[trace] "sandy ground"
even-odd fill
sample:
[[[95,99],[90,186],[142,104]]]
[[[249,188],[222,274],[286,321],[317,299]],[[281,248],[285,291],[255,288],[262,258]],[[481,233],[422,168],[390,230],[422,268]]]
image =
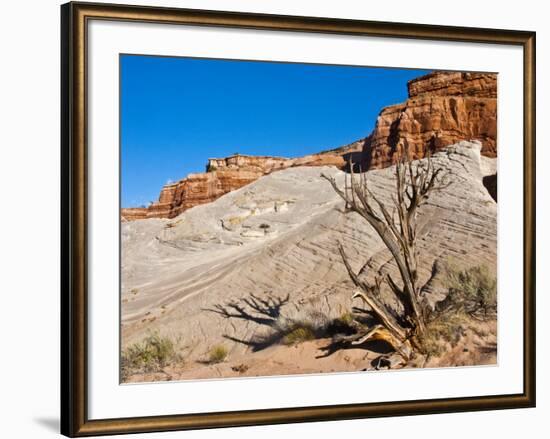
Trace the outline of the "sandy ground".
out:
[[[136,373],[128,377],[127,383],[162,381],[180,381],[184,380],[266,376],[273,375],[274,370],[279,375],[369,371],[425,367],[457,367],[479,365],[497,365],[497,354],[496,319],[485,322],[475,322],[467,328],[461,340],[453,346],[444,342],[446,352],[440,356],[426,359],[422,357],[405,366],[401,364],[388,365],[392,362],[398,362],[399,358],[386,346],[376,343],[333,351],[330,348],[333,342],[330,338],[308,341],[289,346],[283,345],[275,345],[259,352],[230,356],[220,363],[210,365],[206,358],[202,361],[187,362],[183,360],[179,363],[169,365],[156,372]]]

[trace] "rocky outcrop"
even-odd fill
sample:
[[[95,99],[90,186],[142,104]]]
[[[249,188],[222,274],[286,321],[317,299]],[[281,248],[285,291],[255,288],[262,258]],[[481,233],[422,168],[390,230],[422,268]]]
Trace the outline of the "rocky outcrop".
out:
[[[162,188],[158,201],[152,204],[147,208],[126,208],[121,210],[122,219],[128,221],[139,219],[156,218],[172,218],[192,207],[211,202],[223,195],[253,182],[264,175],[280,170],[297,166],[335,166],[341,169],[346,165],[348,154],[361,153],[364,141],[359,141],[340,148],[298,158],[289,159],[280,157],[258,156],[251,156],[238,154],[225,158],[212,158],[208,160],[205,173],[194,173],[175,183],[166,185]]]
[[[433,152],[446,146],[462,140],[479,140],[482,144],[482,154],[489,157],[497,157],[497,74],[449,72],[434,72],[408,82],[409,99],[403,103],[384,108],[378,117],[374,131],[365,143],[362,160],[363,166],[369,169],[386,167],[395,162],[399,152],[407,147],[412,159],[425,157],[427,151]]]
[[[121,208],[121,217],[122,221],[130,221],[148,218],[149,209],[145,207],[138,207],[134,208]]]
[[[408,92],[409,98],[428,95],[433,96],[459,96],[464,97],[497,98],[497,79],[496,74],[478,73],[446,72],[433,72],[408,82]]]
[[[399,152],[406,148],[412,159],[423,158],[426,154],[463,140],[476,140],[481,142],[483,155],[495,158],[497,153],[497,74],[449,72],[434,72],[408,82],[408,99],[403,103],[384,108],[379,115],[374,130],[371,135],[349,145],[320,153],[292,159],[277,157],[235,155],[225,158],[213,158],[208,160],[205,173],[190,174],[185,179],[163,187],[158,200],[147,208],[122,209],[122,220],[153,218],[172,218],[192,207],[213,201],[227,193],[251,183],[262,176],[276,171],[298,166],[335,166],[339,169],[345,169],[350,160],[365,169],[385,168],[395,163]]]

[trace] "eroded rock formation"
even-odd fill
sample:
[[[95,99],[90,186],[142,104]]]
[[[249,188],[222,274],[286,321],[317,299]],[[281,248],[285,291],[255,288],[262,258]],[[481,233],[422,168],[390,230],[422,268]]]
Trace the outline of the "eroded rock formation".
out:
[[[353,260],[353,267],[365,281],[372,283],[377,275],[398,277],[398,267],[372,227],[358,215],[344,215],[345,204],[320,174],[324,173],[335,178],[340,188],[344,186],[345,173],[331,166],[321,168],[295,167],[272,173],[213,202],[188,210],[176,219],[127,222],[121,226],[121,252],[122,344],[127,346],[140,341],[152,331],[182,338],[185,349],[185,364],[194,374],[211,347],[221,343],[229,350],[228,363],[233,366],[243,363],[251,366],[250,374],[270,375],[286,370],[275,364],[259,371],[252,366],[254,349],[260,349],[277,324],[311,314],[337,318],[357,304],[351,297],[354,288],[342,263],[337,244],[341,243]],[[476,142],[461,142],[433,155],[434,168],[444,168],[453,178],[453,184],[446,189],[435,193],[419,212],[418,223],[418,277],[420,286],[433,278],[433,263],[451,261],[459,267],[485,264],[491,273],[496,273],[497,213],[498,207],[482,184],[483,172],[480,161],[496,161],[480,157],[480,144]],[[383,203],[390,207],[395,193],[394,168],[369,171],[369,185]],[[292,369],[291,373],[320,372],[317,359],[310,363],[311,370],[304,366],[303,358],[320,358],[319,352],[301,356],[293,347],[290,361],[300,365],[300,370]],[[442,295],[440,284],[433,281],[425,294]],[[220,369],[206,371],[201,377],[219,376]],[[342,358],[342,370],[352,370]],[[342,350],[347,356],[351,350]]]
[[[434,72],[408,82],[408,99],[403,103],[386,107],[380,112],[374,129],[371,135],[349,145],[329,151],[294,159],[239,155],[209,160],[205,173],[190,174],[185,179],[163,187],[158,200],[147,208],[136,208],[122,209],[122,220],[153,218],[172,218],[192,207],[213,201],[223,195],[246,185],[271,172],[297,166],[319,166],[332,165],[343,170],[350,159],[355,163],[362,165],[362,169],[385,168],[395,162],[399,151],[406,147],[413,159],[425,157],[427,151],[433,152],[446,146],[464,140],[476,140],[482,143],[482,154],[489,157],[497,157],[497,75],[484,73]]]
[[[366,168],[383,168],[395,163],[398,151],[407,148],[413,159],[424,157],[427,151],[433,152],[446,146],[462,140],[479,140],[482,144],[482,154],[489,157],[497,157],[497,74],[449,72],[434,72],[408,82],[409,99],[403,103],[384,108],[379,116],[374,130],[365,143],[363,163]]]
[[[234,155],[226,158],[209,158],[205,173],[194,173],[175,183],[166,185],[162,189],[158,201],[152,204],[147,208],[124,208],[121,213],[123,220],[131,220],[151,218],[172,218],[192,207],[210,202],[227,193],[251,183],[261,177],[275,171],[297,166],[335,166],[340,169],[346,165],[348,154],[357,153],[361,154],[364,141],[359,141],[337,149],[293,159],[277,157],[261,156]]]

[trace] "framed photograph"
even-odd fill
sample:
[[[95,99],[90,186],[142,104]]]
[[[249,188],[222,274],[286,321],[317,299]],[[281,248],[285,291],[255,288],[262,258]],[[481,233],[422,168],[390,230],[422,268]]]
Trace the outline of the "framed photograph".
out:
[[[62,340],[62,433],[69,437],[526,407],[535,406],[535,36],[534,32],[256,14],[83,3],[62,5]]]

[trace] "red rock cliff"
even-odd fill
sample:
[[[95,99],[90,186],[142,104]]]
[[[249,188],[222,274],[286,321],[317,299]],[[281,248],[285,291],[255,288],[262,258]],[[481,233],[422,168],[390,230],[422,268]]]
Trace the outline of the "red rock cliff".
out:
[[[294,166],[314,166],[333,165],[343,169],[350,158],[356,163],[362,163],[363,169],[387,167],[394,162],[399,151],[407,147],[412,158],[421,158],[430,150],[435,150],[462,140],[479,140],[482,144],[482,154],[494,158],[497,153],[496,133],[497,129],[497,74],[449,72],[434,72],[408,82],[408,99],[403,103],[384,108],[379,115],[373,132],[369,137],[341,148],[295,159],[239,155],[218,159],[209,159],[205,173],[192,174],[176,183],[163,186],[158,201],[145,208],[122,209],[122,220],[153,218],[173,218],[189,208],[215,200],[224,194],[248,184],[271,172]]]
[[[434,72],[408,82],[409,98],[403,103],[384,108],[379,115],[373,132],[365,142],[363,164],[369,168],[380,168],[388,166],[394,162],[399,151],[407,147],[413,159],[423,157],[427,150],[435,150],[462,140],[479,140],[482,144],[482,154],[495,158],[497,151],[497,74],[449,72]]]
[[[210,202],[231,191],[246,185],[269,173],[294,166],[317,166],[332,165],[341,168],[345,166],[347,154],[355,152],[360,154],[363,146],[363,141],[359,141],[344,147],[325,152],[292,159],[277,157],[248,156],[239,154],[225,158],[215,158],[209,159],[205,173],[191,174],[176,183],[165,185],[162,189],[158,201],[152,204],[147,208],[124,208],[121,212],[123,220],[131,220],[151,218],[173,218],[191,207]]]

